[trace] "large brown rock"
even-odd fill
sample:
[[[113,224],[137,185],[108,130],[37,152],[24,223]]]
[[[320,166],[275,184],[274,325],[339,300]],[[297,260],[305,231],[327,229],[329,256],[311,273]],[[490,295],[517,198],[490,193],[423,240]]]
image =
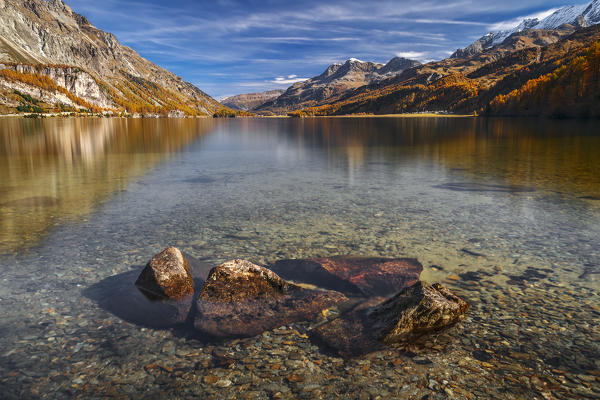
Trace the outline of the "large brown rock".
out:
[[[194,284],[188,263],[180,250],[175,247],[170,247],[162,252],[154,256],[148,263],[136,281],[136,286],[147,294],[156,297],[156,299],[178,299],[186,297],[194,293]]]
[[[373,298],[356,306],[336,319],[314,329],[311,334],[315,339],[338,351],[340,354],[349,356],[367,353],[381,348],[383,344],[407,344],[428,333],[438,331],[455,323],[468,310],[469,304],[446,288],[439,284],[430,285],[425,282],[419,282],[404,289],[396,295],[389,299],[384,301]]]
[[[368,316],[373,330],[377,332],[377,339],[385,343],[405,343],[428,333],[440,330],[457,322],[462,314],[468,310],[469,304],[451,291],[438,283],[430,285],[421,281],[401,291],[395,296],[380,304],[371,310]]]
[[[210,273],[199,295],[196,306],[197,310],[194,325],[197,330],[215,337],[231,337],[254,336],[271,329],[294,322],[314,319],[322,310],[347,299],[343,294],[331,291],[305,289],[285,281],[272,271],[243,260],[233,260],[214,268]]]
[[[386,297],[394,294],[402,289],[415,283],[419,280],[423,267],[416,259],[403,258],[361,257],[340,256],[336,257],[292,260],[281,260],[271,266],[272,270],[286,279],[313,284],[322,287],[338,291],[350,296],[359,296],[372,297],[381,296]]]

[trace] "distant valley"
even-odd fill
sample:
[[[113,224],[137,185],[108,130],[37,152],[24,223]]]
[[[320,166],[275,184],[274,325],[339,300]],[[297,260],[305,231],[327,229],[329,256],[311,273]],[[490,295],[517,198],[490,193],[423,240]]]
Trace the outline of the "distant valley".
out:
[[[221,100],[221,103],[235,110],[246,111],[252,111],[265,103],[282,95],[286,90],[270,90],[265,92],[244,94],[232,96]]]

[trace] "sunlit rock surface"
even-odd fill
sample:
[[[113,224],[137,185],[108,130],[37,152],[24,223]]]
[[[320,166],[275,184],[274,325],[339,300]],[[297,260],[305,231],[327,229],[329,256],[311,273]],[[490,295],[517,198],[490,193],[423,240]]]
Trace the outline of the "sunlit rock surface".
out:
[[[469,304],[451,291],[438,283],[431,285],[421,281],[405,289],[392,298],[377,306],[369,312],[368,317],[372,325],[372,329],[376,331],[378,339],[385,343],[396,343],[407,342],[429,332],[437,331],[458,321],[459,317],[468,310]]]
[[[406,344],[426,334],[438,331],[457,322],[462,314],[468,310],[469,304],[448,289],[439,284],[430,285],[425,282],[421,281],[404,289],[393,297],[382,302],[382,298],[374,298],[358,304],[332,321],[318,327],[312,331],[313,338],[332,348],[342,355],[357,355],[367,353],[381,348],[383,343],[388,344]]]
[[[136,286],[145,292],[158,298],[178,299],[190,295],[194,293],[194,283],[187,261],[179,249],[173,247],[169,247],[151,259],[136,281]]]
[[[254,336],[271,329],[297,321],[312,320],[323,310],[334,304],[347,300],[343,294],[331,291],[305,289],[287,282],[271,271],[244,260],[232,260],[213,269],[199,295],[194,325],[196,329],[203,333],[219,337]]]

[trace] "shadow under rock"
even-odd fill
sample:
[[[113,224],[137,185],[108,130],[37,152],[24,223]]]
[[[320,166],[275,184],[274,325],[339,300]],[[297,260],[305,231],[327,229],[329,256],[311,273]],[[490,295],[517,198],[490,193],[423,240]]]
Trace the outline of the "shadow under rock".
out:
[[[194,303],[198,294],[213,265],[200,261],[189,255],[185,254],[194,282],[195,294],[176,300],[162,300],[146,294],[138,289],[134,284],[144,267],[144,266],[132,266],[132,270],[109,277],[83,290],[83,295],[97,303],[101,308],[126,321],[135,324],[153,328],[164,329],[176,327],[182,328],[188,325],[192,328],[195,311]]]

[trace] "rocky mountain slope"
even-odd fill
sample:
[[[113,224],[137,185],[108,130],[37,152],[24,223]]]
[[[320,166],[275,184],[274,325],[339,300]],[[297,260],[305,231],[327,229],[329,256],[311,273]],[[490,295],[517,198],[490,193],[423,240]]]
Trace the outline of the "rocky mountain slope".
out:
[[[512,35],[517,34],[530,29],[541,30],[551,30],[558,29],[565,32],[565,25],[571,25],[576,29],[583,28],[600,23],[600,0],[595,0],[591,3],[582,5],[573,5],[562,7],[550,15],[540,20],[536,18],[523,20],[520,24],[512,29],[495,32],[491,32],[485,35],[466,48],[457,50],[451,57],[456,58],[464,57],[476,54],[500,44],[506,39]]]
[[[235,110],[248,111],[252,111],[265,103],[278,97],[286,91],[284,90],[271,90],[263,92],[235,95],[221,100],[221,104],[222,104]]]
[[[572,24],[556,30],[530,30],[514,33],[500,44],[476,54],[433,62],[407,70],[397,76],[349,91],[334,102],[290,113],[295,116],[314,115],[334,115],[356,113],[370,113],[381,114],[429,111],[463,113],[483,113],[513,115],[600,116],[600,24],[577,30]]]
[[[284,113],[288,111],[325,104],[336,100],[350,90],[395,76],[410,68],[420,65],[418,61],[397,57],[384,65],[375,63],[362,61],[352,58],[343,63],[332,64],[320,75],[305,81],[296,83],[285,91],[281,96],[258,107],[256,111],[262,113]]]
[[[0,0],[0,71],[0,103],[4,105],[4,111],[20,107],[33,108],[39,106],[56,109],[70,109],[86,108],[144,113],[207,115],[224,107],[199,89],[172,73],[143,58],[130,48],[120,44],[114,35],[100,30],[94,26],[84,17],[74,12],[61,0]]]

